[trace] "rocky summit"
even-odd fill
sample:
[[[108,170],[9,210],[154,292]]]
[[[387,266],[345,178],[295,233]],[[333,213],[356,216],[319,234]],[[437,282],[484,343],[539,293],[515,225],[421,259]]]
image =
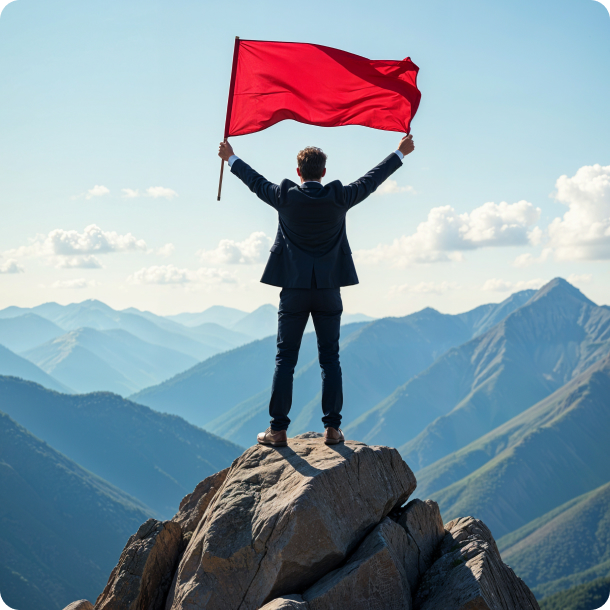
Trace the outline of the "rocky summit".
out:
[[[230,467],[202,481],[182,502],[174,519],[162,522],[150,518],[131,536],[95,605],[95,610],[439,610],[538,610],[536,599],[522,581],[502,561],[491,532],[481,521],[468,517],[443,524],[437,503],[410,498],[416,487],[416,477],[395,449],[352,441],[327,447],[317,433],[309,433],[290,439],[287,448],[255,446],[245,451]]]

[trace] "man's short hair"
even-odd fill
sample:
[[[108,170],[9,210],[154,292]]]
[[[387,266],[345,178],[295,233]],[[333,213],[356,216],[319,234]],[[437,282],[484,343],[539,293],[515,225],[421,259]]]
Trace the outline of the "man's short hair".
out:
[[[297,161],[301,176],[305,181],[310,180],[315,180],[317,181],[321,179],[325,167],[327,156],[320,148],[309,146],[300,151],[297,156]]]

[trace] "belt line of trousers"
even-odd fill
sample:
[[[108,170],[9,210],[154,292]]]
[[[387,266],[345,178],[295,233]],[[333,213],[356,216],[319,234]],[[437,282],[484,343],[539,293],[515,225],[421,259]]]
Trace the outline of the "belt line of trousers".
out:
[[[308,289],[283,288],[280,294],[280,304],[278,312],[278,324],[277,349],[269,410],[272,430],[286,430],[291,421],[288,415],[292,406],[293,378],[303,334],[311,313],[317,338],[318,353],[322,382],[322,421],[325,427],[339,428],[341,421],[341,412],[343,403],[342,376],[339,355],[340,324],[343,307],[339,288],[317,289],[314,278],[312,287]]]

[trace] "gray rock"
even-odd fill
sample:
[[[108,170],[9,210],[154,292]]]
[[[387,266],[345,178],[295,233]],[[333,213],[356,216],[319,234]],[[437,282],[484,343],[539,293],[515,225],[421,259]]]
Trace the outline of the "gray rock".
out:
[[[219,472],[208,477],[202,481],[195,487],[194,491],[183,498],[179,506],[179,511],[171,520],[181,526],[183,536],[188,539],[187,535],[194,532],[211,501],[224,482],[228,473],[229,469],[227,468]]]
[[[73,602],[64,608],[63,610],[94,610],[94,606],[87,600],[83,600],[85,599]]]
[[[539,610],[538,603],[529,589],[514,573],[511,568],[503,563],[490,531],[481,521],[468,517],[454,520],[447,524],[447,533],[441,544],[441,556],[425,574],[414,599],[414,610]]]
[[[270,602],[261,608],[261,610],[309,610],[309,606],[300,595],[288,595],[276,599]]]
[[[438,505],[432,500],[422,501],[414,498],[406,507],[398,519],[398,524],[404,528],[408,535],[409,543],[405,565],[410,586],[412,591],[416,591],[424,574],[432,565],[437,556],[441,544],[446,534]]]
[[[105,588],[96,601],[95,610],[161,610],[164,606],[165,601],[179,556],[182,536],[180,526],[172,521],[161,522],[154,519],[150,519],[141,525],[136,534],[130,537],[120,557],[118,564],[113,570]]]
[[[309,605],[309,610],[332,610],[336,608],[355,610],[411,610],[411,593],[404,562],[408,549],[408,540],[406,530],[387,517],[369,534],[344,566],[329,573],[304,593],[303,598]]]
[[[166,610],[180,610],[187,607],[212,610],[253,610],[280,596],[304,590],[339,565],[370,531],[395,507],[404,503],[415,488],[415,477],[396,450],[385,447],[371,447],[352,441],[330,447],[316,439],[290,439],[287,448],[252,446],[233,464],[221,489],[212,500],[179,565],[167,603]]]
[[[295,436],[293,439],[308,439],[319,438],[323,438],[323,433],[319,432],[309,431]]]

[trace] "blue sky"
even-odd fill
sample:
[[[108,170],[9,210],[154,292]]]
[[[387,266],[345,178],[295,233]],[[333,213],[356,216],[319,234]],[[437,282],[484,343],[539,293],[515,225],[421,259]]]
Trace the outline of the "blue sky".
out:
[[[409,55],[420,68],[421,107],[412,125],[417,148],[388,185],[348,214],[348,232],[362,284],[343,290],[345,310],[373,315],[403,315],[427,306],[451,313],[505,298],[512,290],[535,286],[558,275],[570,279],[595,301],[610,304],[610,117],[610,17],[605,7],[593,0],[384,2],[253,2],[17,0],[6,5],[0,17],[0,307],[98,298],[117,308],[133,306],[161,313],[201,310],[216,303],[251,310],[266,302],[276,303],[279,290],[258,283],[276,223],[274,211],[255,198],[233,175],[225,173],[222,202],[215,201],[219,168],[217,145],[222,136],[234,37],[320,43],[376,59],[400,59]],[[232,139],[236,153],[273,181],[295,176],[296,152],[306,145],[319,145],[329,154],[327,179],[349,182],[367,171],[396,147],[401,135],[356,127],[322,129],[286,121],[263,132]]]

